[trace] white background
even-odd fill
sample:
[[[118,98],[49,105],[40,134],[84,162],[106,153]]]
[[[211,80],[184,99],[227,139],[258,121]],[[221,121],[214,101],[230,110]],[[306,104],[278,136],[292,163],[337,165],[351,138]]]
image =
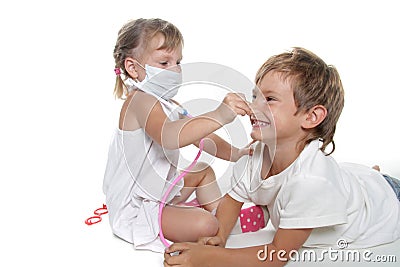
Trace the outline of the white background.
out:
[[[111,133],[116,125],[121,102],[113,98],[114,74],[113,49],[119,28],[129,19],[159,17],[172,22],[181,30],[185,40],[183,63],[203,61],[223,64],[239,71],[252,80],[258,68],[268,57],[296,46],[307,48],[338,68],[345,88],[346,102],[337,130],[335,158],[339,161],[350,161],[368,165],[379,164],[384,172],[400,177],[399,132],[399,53],[400,43],[398,35],[400,20],[396,1],[235,1],[107,1],[40,1],[3,1],[0,8],[1,39],[0,44],[0,108],[1,128],[0,135],[1,219],[0,236],[3,247],[0,260],[2,266],[19,266],[30,263],[42,266],[84,265],[76,258],[81,258],[87,264],[94,263],[109,264],[118,257],[118,251],[131,247],[122,242],[115,243],[115,257],[108,255],[101,240],[97,240],[96,231],[102,229],[102,235],[109,239],[107,223],[89,228],[83,222],[104,200],[101,187]],[[137,266],[122,259],[121,264]]]

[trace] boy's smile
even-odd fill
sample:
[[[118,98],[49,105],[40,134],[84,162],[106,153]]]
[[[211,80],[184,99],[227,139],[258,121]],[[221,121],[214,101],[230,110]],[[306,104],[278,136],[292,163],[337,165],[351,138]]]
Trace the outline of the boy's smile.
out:
[[[269,121],[265,121],[257,119],[256,118],[257,116],[253,114],[250,117],[251,124],[253,128],[261,128],[263,127],[270,126],[271,123]]]

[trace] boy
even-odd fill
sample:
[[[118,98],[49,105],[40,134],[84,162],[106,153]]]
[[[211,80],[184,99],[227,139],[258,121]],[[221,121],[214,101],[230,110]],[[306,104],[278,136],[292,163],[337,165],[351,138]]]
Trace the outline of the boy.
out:
[[[251,136],[255,141],[253,155],[241,158],[235,166],[232,183],[233,189],[221,201],[216,214],[220,227],[216,236],[199,240],[203,244],[180,243],[172,245],[165,253],[165,266],[204,266],[204,258],[209,266],[284,266],[291,251],[297,250],[301,247],[333,247],[337,245],[338,240],[344,240],[349,248],[365,248],[395,241],[400,237],[400,203],[395,192],[400,183],[395,179],[383,175],[374,169],[354,164],[339,164],[329,155],[336,149],[333,139],[338,119],[344,105],[344,93],[338,72],[314,54],[302,48],[295,48],[290,52],[270,57],[260,68],[256,76],[256,85],[261,89],[254,92],[251,117],[252,129]],[[265,246],[236,249],[223,248],[243,204],[248,201],[267,206],[270,213],[271,222],[277,231],[271,244],[267,244],[268,251],[281,251],[261,260],[256,256]],[[171,256],[167,253],[180,251],[180,256]],[[329,145],[331,152],[326,152]]]

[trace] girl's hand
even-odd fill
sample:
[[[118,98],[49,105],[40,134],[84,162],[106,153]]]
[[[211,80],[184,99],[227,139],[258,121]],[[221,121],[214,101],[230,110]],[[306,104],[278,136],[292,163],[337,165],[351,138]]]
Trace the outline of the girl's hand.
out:
[[[218,253],[215,249],[221,249],[217,247],[186,242],[187,243],[175,243],[168,248],[164,254],[164,267],[178,266],[187,267],[200,267],[204,266],[205,261],[209,261],[214,253]],[[170,256],[170,253],[176,252],[179,251],[179,255]]]
[[[217,109],[217,110],[220,114],[222,123],[225,124],[232,122],[236,117],[238,115],[242,115],[242,116],[251,114],[251,110],[249,106],[249,104],[246,100],[244,94],[234,93],[228,93],[221,104]]]
[[[253,154],[253,148],[250,146],[257,141],[256,140],[254,140],[245,146],[245,147],[238,149],[232,154],[231,161],[235,162],[239,160],[242,156],[248,155],[252,156]]]

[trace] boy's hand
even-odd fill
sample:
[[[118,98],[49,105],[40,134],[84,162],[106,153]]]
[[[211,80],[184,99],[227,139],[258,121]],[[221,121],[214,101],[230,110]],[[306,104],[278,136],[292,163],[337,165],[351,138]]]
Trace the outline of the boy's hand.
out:
[[[251,114],[251,110],[249,104],[246,100],[244,94],[234,93],[228,93],[221,104],[217,109],[217,110],[220,114],[221,118],[221,122],[225,124],[232,122],[236,117],[238,115],[242,115],[242,116]]]
[[[164,254],[164,267],[176,266],[189,267],[200,267],[204,266],[205,259],[212,259],[212,254],[216,252],[217,247],[205,245],[194,243],[184,242],[186,243],[174,243],[168,248]],[[175,251],[180,251],[179,255],[171,256],[170,253],[177,252]]]
[[[203,237],[199,239],[197,243],[203,245],[209,245],[214,246],[225,247],[226,242],[220,237],[219,236],[215,236],[213,237]]]

